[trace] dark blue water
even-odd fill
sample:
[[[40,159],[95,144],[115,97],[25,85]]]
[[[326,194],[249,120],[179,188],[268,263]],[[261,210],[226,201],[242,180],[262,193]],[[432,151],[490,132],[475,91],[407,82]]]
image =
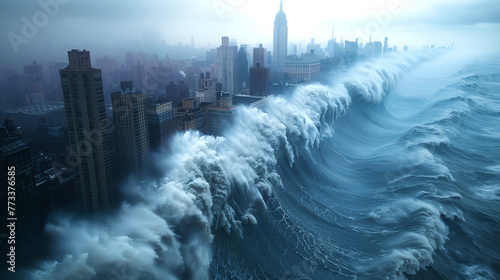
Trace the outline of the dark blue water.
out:
[[[224,137],[216,138],[189,133],[175,137],[171,150],[156,158],[166,176],[158,180],[128,184],[140,202],[125,203],[119,212],[100,221],[82,221],[61,216],[46,229],[56,240],[57,254],[31,273],[37,279],[229,279],[500,279],[500,61],[467,56],[456,52],[433,50],[396,54],[380,60],[360,64],[343,73],[332,75],[331,84],[304,86],[286,96],[269,98],[267,109],[241,108],[235,124]]]

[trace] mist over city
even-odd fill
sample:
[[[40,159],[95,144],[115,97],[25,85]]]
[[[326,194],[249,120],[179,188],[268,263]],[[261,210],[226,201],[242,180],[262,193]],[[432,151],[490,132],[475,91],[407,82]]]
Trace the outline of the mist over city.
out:
[[[3,225],[0,230],[0,279],[410,279],[500,279],[500,36],[500,3],[496,0],[385,0],[365,1],[213,0],[159,1],[1,0],[0,7],[0,214]]]

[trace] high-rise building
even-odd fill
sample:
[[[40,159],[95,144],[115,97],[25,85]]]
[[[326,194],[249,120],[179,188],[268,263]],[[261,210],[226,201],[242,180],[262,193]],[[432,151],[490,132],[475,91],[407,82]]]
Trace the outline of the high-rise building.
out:
[[[250,68],[250,94],[253,95],[267,95],[269,87],[269,68],[265,67],[261,67],[260,63],[258,61],[256,65],[256,66]]]
[[[262,44],[259,44],[259,47],[253,49],[253,67],[257,67],[257,64],[261,65],[259,66],[262,67],[266,67],[266,58],[267,54],[266,49],[262,47]]]
[[[38,210],[38,202],[36,199],[36,189],[30,148],[25,142],[21,140],[21,134],[14,125],[13,119],[8,117],[4,121],[4,126],[0,126],[0,190],[1,188],[0,198],[6,205],[0,209],[0,218],[5,222],[9,218],[15,219],[16,239],[16,259],[25,260],[31,257],[39,251],[42,242],[44,225]],[[7,236],[9,228],[4,226],[0,230],[0,234]],[[7,240],[4,242],[0,243],[1,250],[7,249]],[[10,210],[15,208],[15,212]]]
[[[249,82],[248,60],[246,49],[241,47],[238,53],[238,91],[242,91],[243,88],[246,88]]]
[[[376,58],[380,58],[382,53],[382,42],[378,41],[375,41],[373,44],[373,57]]]
[[[33,82],[38,83],[44,83],[44,79],[43,75],[42,66],[36,63],[38,62],[34,61],[33,61],[31,65],[25,65],[23,66],[24,74],[31,75],[33,76]]]
[[[383,53],[387,53],[388,51],[388,37],[385,37],[384,41],[383,52]]]
[[[238,93],[238,62],[237,58],[238,51],[237,46],[229,46],[229,37],[222,37],[222,42],[221,46],[217,48],[217,79],[221,82],[223,87],[223,91],[233,93]]]
[[[280,9],[275,18],[274,25],[273,50],[273,59],[272,66],[273,78],[279,80],[283,78],[284,74],[284,66],[287,54],[288,36],[288,31],[286,15],[283,11],[283,5],[281,0],[280,3]]]
[[[215,85],[213,80],[211,77],[210,72],[205,73],[207,74],[200,73],[199,85],[197,90],[195,91],[196,95],[202,102],[208,102],[206,103],[216,104],[217,102],[217,98],[215,90]]]
[[[65,69],[60,70],[60,74],[65,107],[67,118],[71,151],[69,155],[74,169],[78,203],[82,210],[86,212],[95,212],[110,208],[114,204],[115,194],[111,166],[103,89],[101,71],[91,67],[90,52],[85,50],[81,51],[74,49],[68,52],[69,64]]]
[[[175,111],[172,106],[172,102],[165,102],[161,103],[148,104],[146,107],[146,115],[148,123],[149,136],[150,142],[150,146],[152,150],[156,150],[166,146],[170,138],[176,131],[176,126]]]
[[[345,55],[346,63],[353,63],[357,61],[359,56],[358,44],[358,40],[356,37],[356,41],[345,41]]]
[[[112,93],[112,103],[118,150],[118,154],[120,161],[120,170],[123,176],[134,173],[138,173],[146,171],[149,161],[150,146],[148,129],[145,112],[145,99],[146,97],[144,93],[135,93],[129,90],[130,86],[130,81],[124,81],[121,88],[125,91]]]
[[[323,49],[322,49],[320,44],[315,44],[315,42],[314,38],[312,38],[310,43],[307,46],[307,52],[308,54],[312,54],[318,56],[322,58],[324,57],[324,53]]]

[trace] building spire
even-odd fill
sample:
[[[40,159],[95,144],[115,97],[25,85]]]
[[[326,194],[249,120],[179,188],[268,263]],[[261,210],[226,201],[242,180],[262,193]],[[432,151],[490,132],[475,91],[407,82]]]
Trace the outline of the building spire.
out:
[[[279,12],[283,13],[283,7],[282,0],[280,0],[280,8]]]

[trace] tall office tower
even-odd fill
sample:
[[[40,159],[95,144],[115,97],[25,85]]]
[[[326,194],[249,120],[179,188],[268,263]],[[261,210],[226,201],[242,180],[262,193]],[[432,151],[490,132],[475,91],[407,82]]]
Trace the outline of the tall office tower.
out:
[[[336,55],[336,49],[338,44],[336,42],[336,38],[334,32],[334,26],[332,29],[332,37],[328,42],[328,44],[325,50],[329,55],[331,57],[335,57]]]
[[[242,48],[241,47],[238,53],[238,90],[240,91],[248,86],[249,82],[248,60],[246,49]]]
[[[383,53],[387,53],[388,51],[388,37],[385,37],[383,49]]]
[[[143,93],[133,93],[133,91],[128,90],[131,86],[130,81],[122,81],[122,87],[125,91],[112,93],[112,100],[114,120],[116,131],[118,154],[120,161],[120,170],[123,177],[133,173],[137,174],[145,171],[148,166],[150,149],[149,136],[145,112],[145,103],[146,95]]]
[[[256,66],[250,68],[250,94],[253,95],[267,95],[269,87],[269,68],[265,67],[261,67],[260,63],[258,61],[256,65]]]
[[[352,42],[353,41],[345,41],[345,55],[346,63],[353,63],[357,61],[359,56],[359,45],[358,40],[356,37],[356,41]]]
[[[161,103],[157,103],[149,104],[146,107],[146,114],[148,122],[148,128],[149,132],[150,144],[152,150],[156,150],[166,146],[170,138],[176,131],[176,126],[175,111],[172,106],[172,102],[165,102]]]
[[[283,11],[282,1],[280,1],[280,9],[275,18],[274,25],[273,51],[273,59],[272,66],[273,78],[278,80],[283,79],[284,73],[284,65],[287,54],[288,36],[288,31],[286,15]]]
[[[79,205],[84,212],[96,212],[110,208],[114,203],[114,188],[109,150],[109,145],[101,71],[91,67],[90,52],[85,50],[81,51],[74,49],[68,52],[69,64],[65,69],[60,70],[60,74],[66,113],[67,117],[70,142],[72,166],[75,170],[75,181],[77,192],[77,197]]]
[[[198,88],[195,92],[196,92],[196,96],[199,97],[202,102],[206,102],[211,103],[215,106],[217,105],[217,97],[216,95],[214,82],[212,78],[211,77],[210,72],[205,73],[207,74],[200,73]]]
[[[257,67],[257,64],[261,65],[259,66],[261,67],[265,67],[266,65],[266,58],[267,54],[266,49],[262,47],[262,44],[259,44],[259,47],[253,49],[253,67]]]
[[[118,81],[113,79],[113,74],[114,76],[117,69],[117,65],[116,60],[115,58],[109,58],[108,56],[104,56],[104,58],[97,58],[96,61],[96,68],[101,70],[103,78],[103,82],[106,86],[110,86],[110,87]]]
[[[38,65],[36,61],[33,61],[31,65],[25,65],[23,66],[24,74],[31,75],[33,76],[33,82],[38,83],[44,83],[44,81],[42,67],[41,65]]]
[[[373,44],[373,56],[376,58],[380,58],[382,53],[382,42],[378,41],[375,41]]]
[[[234,94],[238,93],[238,70],[237,61],[238,53],[237,46],[229,46],[229,37],[222,37],[222,45],[217,48],[217,79],[222,83],[224,91]]]
[[[315,44],[315,42],[314,38],[312,38],[310,43],[307,46],[307,52],[308,54],[312,54],[318,56],[322,58],[324,57],[324,53],[323,49],[322,49],[320,44]]]

